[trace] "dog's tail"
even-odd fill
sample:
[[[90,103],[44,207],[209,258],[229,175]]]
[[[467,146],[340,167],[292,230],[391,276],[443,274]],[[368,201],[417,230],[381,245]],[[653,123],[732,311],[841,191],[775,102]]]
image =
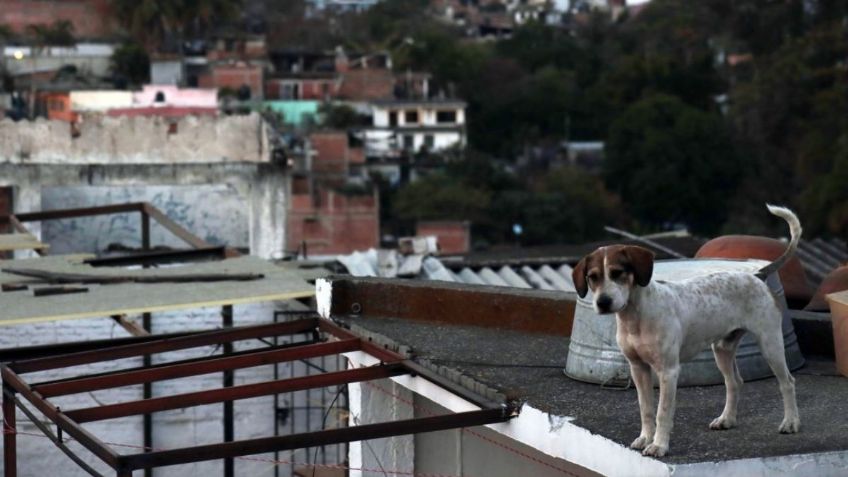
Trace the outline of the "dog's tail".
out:
[[[792,211],[787,208],[766,204],[769,212],[776,216],[783,218],[789,225],[791,237],[789,244],[781,256],[771,263],[758,271],[757,274],[760,278],[764,279],[781,268],[792,256],[797,249],[802,233],[802,228],[799,219]]]

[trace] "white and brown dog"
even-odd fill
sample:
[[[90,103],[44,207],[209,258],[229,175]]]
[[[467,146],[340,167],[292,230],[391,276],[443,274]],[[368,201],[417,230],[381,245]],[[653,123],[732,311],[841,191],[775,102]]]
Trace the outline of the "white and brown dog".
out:
[[[782,433],[796,433],[800,427],[794,383],[785,361],[781,309],[763,279],[780,268],[797,249],[802,230],[799,220],[793,212],[785,208],[768,205],[769,212],[788,221],[792,239],[782,256],[755,274],[742,272],[721,272],[674,282],[652,281],[654,254],[649,250],[635,246],[612,246],[602,247],[583,258],[573,270],[573,280],[578,294],[583,298],[592,289],[595,311],[601,314],[616,313],[617,342],[630,365],[632,378],[637,389],[641,418],[641,432],[630,447],[643,450],[644,455],[660,457],[666,454],[673,422],[677,383],[681,362],[691,359],[708,345],[712,346],[716,362],[726,384],[726,403],[722,414],[710,423],[710,429],[728,429],[735,426],[738,397],[743,382],[736,364],[735,354],[741,338],[748,331],[755,336],[764,357],[777,378],[784,405],[784,418],[778,430]],[[660,390],[659,405],[654,426],[654,397],[651,369],[657,373]]]

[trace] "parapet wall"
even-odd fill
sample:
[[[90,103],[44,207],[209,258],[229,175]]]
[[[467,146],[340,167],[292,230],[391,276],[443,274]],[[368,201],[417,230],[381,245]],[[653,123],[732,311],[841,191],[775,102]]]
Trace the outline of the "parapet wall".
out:
[[[270,158],[267,135],[263,120],[256,113],[243,116],[187,116],[182,118],[144,117],[110,117],[99,115],[86,116],[72,131],[72,125],[66,122],[43,120],[13,122],[9,120],[0,120],[0,163],[29,164],[178,164],[198,163],[268,162]]]

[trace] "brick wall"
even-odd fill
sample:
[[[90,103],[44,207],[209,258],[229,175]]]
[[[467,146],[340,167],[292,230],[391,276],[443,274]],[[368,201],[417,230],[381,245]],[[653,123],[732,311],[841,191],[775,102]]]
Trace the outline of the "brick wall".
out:
[[[210,75],[204,75],[198,78],[198,86],[202,88],[213,88],[220,89],[225,87],[236,91],[244,85],[249,86],[251,93],[251,99],[264,99],[264,87],[263,89],[264,80],[263,71],[260,65],[237,64],[224,64],[212,66]]]
[[[349,196],[333,191],[320,188],[315,196],[304,194],[292,195],[287,220],[287,243],[289,248],[293,250],[300,246],[305,240],[309,255],[345,254],[378,246],[379,242],[379,203],[377,195],[353,195]]]
[[[416,229],[416,236],[435,235],[438,239],[439,248],[442,254],[458,254],[467,253],[470,249],[470,223],[463,221],[434,221],[430,222],[418,222]]]
[[[116,22],[112,18],[109,11],[109,0],[1,0],[0,5],[0,23],[10,26],[14,31],[19,33],[24,32],[27,26],[31,24],[49,24],[61,20],[69,20],[74,26],[74,35],[79,38],[101,38],[116,34],[118,29]]]
[[[342,81],[339,93],[339,97],[343,99],[365,101],[392,98],[394,93],[394,74],[389,69],[366,69],[362,70],[351,70],[342,74]]]

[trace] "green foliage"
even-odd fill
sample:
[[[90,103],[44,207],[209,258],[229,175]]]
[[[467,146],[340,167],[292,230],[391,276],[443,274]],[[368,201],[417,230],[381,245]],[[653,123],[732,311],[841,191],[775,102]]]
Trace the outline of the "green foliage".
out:
[[[150,49],[154,49],[161,45],[168,36],[182,37],[186,34],[201,35],[224,22],[235,18],[241,4],[241,0],[111,0],[113,10],[116,18],[136,40]]]
[[[342,104],[322,103],[319,108],[319,114],[323,117],[322,124],[327,127],[334,129],[346,129],[364,125],[363,119],[354,109],[347,105]]]
[[[76,42],[73,32],[74,28],[73,24],[67,20],[59,20],[49,24],[32,24],[27,26],[26,32],[38,48],[43,48],[47,46],[73,46]]]
[[[609,188],[626,199],[624,203],[628,211],[638,219],[656,228],[682,223],[699,233],[714,233],[726,218],[727,205],[735,192],[741,168],[729,136],[720,116],[704,112],[687,105],[675,97],[664,95],[653,95],[636,103],[625,111],[612,125],[607,146],[607,159],[604,166],[604,178]]]
[[[430,220],[437,219],[460,220],[470,220],[475,221],[483,219],[491,201],[491,196],[487,191],[476,188],[470,188],[457,179],[439,171],[406,186],[398,192],[393,205],[394,211],[399,218],[409,220]]]
[[[114,52],[111,58],[111,68],[112,74],[132,85],[136,86],[141,85],[149,81],[150,61],[146,51],[139,43],[127,42],[118,47]]]

